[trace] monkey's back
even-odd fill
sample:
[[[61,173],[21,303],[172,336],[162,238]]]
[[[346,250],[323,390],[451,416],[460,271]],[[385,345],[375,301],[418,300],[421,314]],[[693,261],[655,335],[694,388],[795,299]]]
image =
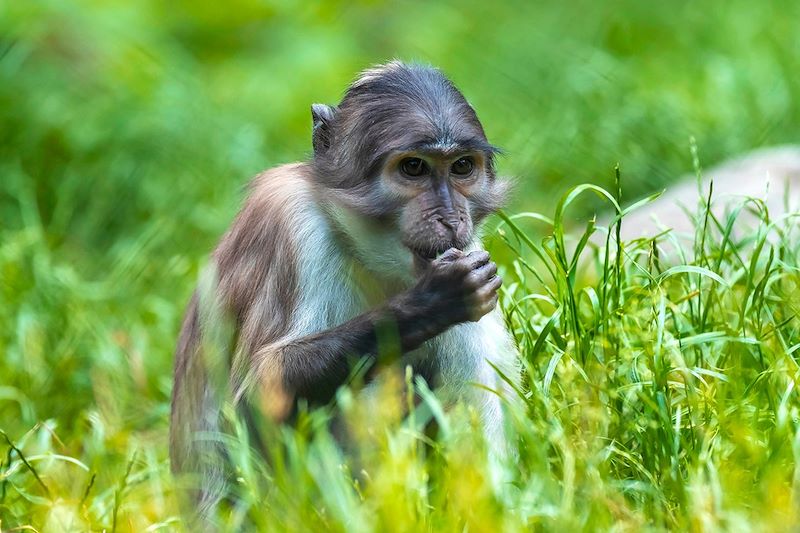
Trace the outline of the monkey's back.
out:
[[[253,179],[244,205],[214,251],[211,262],[188,305],[176,349],[170,431],[170,453],[172,470],[177,474],[199,474],[204,487],[192,496],[199,511],[216,503],[223,484],[219,450],[208,437],[219,430],[220,407],[224,401],[239,402],[250,396],[256,398],[263,410],[279,420],[287,415],[291,400],[281,387],[281,363],[277,350],[281,345],[340,318],[330,307],[330,301],[342,300],[342,294],[331,294],[344,280],[332,278],[329,262],[340,260],[325,242],[330,242],[330,230],[313,197],[314,193],[306,165],[293,163],[260,173]],[[262,378],[258,380],[253,369],[258,369]]]

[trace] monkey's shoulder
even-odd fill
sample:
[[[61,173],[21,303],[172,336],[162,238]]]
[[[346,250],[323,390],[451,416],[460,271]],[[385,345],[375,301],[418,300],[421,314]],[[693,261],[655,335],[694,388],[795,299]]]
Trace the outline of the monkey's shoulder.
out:
[[[251,179],[249,186],[247,203],[270,203],[278,207],[287,207],[286,202],[293,202],[297,200],[309,199],[312,194],[312,188],[311,169],[307,163],[288,163],[264,170]]]
[[[305,234],[310,211],[315,211],[316,203],[308,165],[303,163],[292,163],[265,170],[254,177],[249,184],[245,201],[225,236],[221,240],[217,253],[227,250],[236,253],[247,250],[259,253],[272,253],[289,252]]]

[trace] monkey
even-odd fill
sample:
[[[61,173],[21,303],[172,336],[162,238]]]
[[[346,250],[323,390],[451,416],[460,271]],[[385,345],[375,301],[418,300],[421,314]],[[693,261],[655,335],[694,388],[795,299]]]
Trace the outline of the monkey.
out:
[[[220,388],[225,388],[231,402],[249,413],[279,422],[291,421],[301,401],[311,405],[326,405],[350,376],[353,357],[377,358],[382,330],[393,331],[403,360],[447,402],[466,401],[477,408],[488,440],[503,441],[503,416],[499,397],[476,386],[502,391],[508,386],[495,369],[500,368],[511,377],[517,369],[515,347],[497,305],[502,282],[496,265],[481,245],[480,224],[504,204],[511,181],[496,177],[495,160],[499,150],[490,143],[473,107],[441,70],[425,65],[394,61],[364,70],[348,88],[338,106],[312,104],[312,154],[307,162],[283,165],[261,173],[252,180],[246,202],[212,254],[210,274],[201,280],[188,305],[176,349],[170,431],[170,463],[174,474],[195,472],[202,482],[193,504],[201,514],[214,506],[224,480],[213,447],[200,436],[220,430]],[[207,337],[231,337],[229,353],[209,354]]]

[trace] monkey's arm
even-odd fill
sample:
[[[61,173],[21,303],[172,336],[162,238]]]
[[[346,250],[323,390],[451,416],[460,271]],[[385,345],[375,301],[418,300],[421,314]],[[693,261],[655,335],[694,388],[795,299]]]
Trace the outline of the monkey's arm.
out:
[[[277,354],[280,361],[280,386],[289,396],[306,398],[313,401],[326,402],[332,398],[337,388],[345,382],[350,372],[348,357],[377,356],[379,332],[385,328],[396,331],[402,352],[411,351],[455,324],[478,319],[495,307],[501,279],[496,276],[496,265],[490,261],[487,252],[475,252],[465,255],[455,249],[442,256],[413,288],[390,299],[383,305],[333,328],[293,340],[282,345]]]
[[[413,350],[426,341],[443,332],[450,325],[430,318],[430,305],[416,300],[409,291],[391,299],[381,307],[371,310],[336,327],[295,340],[283,347],[281,351],[283,382],[284,388],[295,395],[317,402],[325,402],[332,398],[337,388],[345,382],[350,373],[348,357],[377,356],[380,331],[396,332],[399,347],[403,353]]]

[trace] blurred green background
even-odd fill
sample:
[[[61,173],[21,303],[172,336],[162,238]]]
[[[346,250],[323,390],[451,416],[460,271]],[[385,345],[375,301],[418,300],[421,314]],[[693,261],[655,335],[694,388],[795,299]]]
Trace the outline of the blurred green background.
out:
[[[481,116],[491,141],[505,149],[499,169],[519,182],[511,210],[552,210],[553,201],[573,184],[589,181],[608,186],[616,161],[622,164],[626,200],[659,188],[691,170],[690,137],[695,136],[704,166],[755,147],[798,141],[800,130],[800,41],[797,34],[800,2],[706,1],[447,2],[155,1],[0,0],[0,427],[14,440],[24,440],[36,423],[46,423],[55,449],[81,458],[109,482],[118,478],[132,449],[148,449],[154,465],[164,463],[173,346],[183,308],[205,258],[236,212],[248,178],[267,167],[309,156],[311,102],[336,103],[359,69],[394,58],[427,62],[442,68],[463,91]],[[68,492],[85,488],[82,480],[64,481]]]

